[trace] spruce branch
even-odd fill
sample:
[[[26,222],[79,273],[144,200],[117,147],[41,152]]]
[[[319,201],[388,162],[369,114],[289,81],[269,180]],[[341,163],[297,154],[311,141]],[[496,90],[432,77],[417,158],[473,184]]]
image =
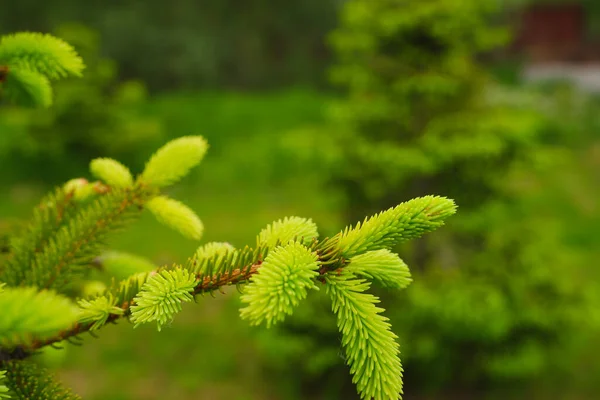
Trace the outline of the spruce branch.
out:
[[[11,397],[16,400],[81,400],[81,397],[76,395],[56,381],[50,372],[34,363],[27,360],[10,361],[0,362],[0,368],[6,369],[5,381]]]
[[[400,259],[398,255],[386,249],[381,249],[367,252],[353,257],[349,260],[349,264],[345,267],[345,271],[376,281],[382,286],[391,288],[402,289],[408,286],[412,281],[410,272],[408,266]]]
[[[327,283],[326,287],[332,301],[332,308],[337,317],[337,323],[342,336],[342,341],[353,378],[362,399],[388,400],[401,398],[402,390],[402,368],[399,356],[399,346],[395,340],[396,336],[392,331],[387,318],[381,315],[382,309],[374,305],[380,302],[378,298],[365,292],[371,285],[364,279],[358,279],[350,272],[343,270],[339,275],[331,274],[326,277]]]
[[[196,285],[196,277],[190,272],[182,268],[177,268],[173,270],[164,270],[150,277],[142,287],[140,292],[134,300],[134,305],[130,307],[131,311],[131,319],[134,324],[134,328],[138,326],[142,323],[156,321],[159,332],[162,326],[172,320],[175,314],[181,310],[181,302],[190,302],[193,298],[191,293]]]
[[[445,219],[455,213],[457,208],[454,201],[443,197],[435,196],[425,196],[407,201],[365,220],[362,224],[358,223],[354,228],[347,228],[340,237],[338,243],[344,257],[348,258],[367,251],[390,248],[400,242],[419,237],[438,228],[443,225]]]
[[[279,220],[262,231],[257,240],[258,246],[254,249],[247,246],[239,250],[226,243],[212,242],[198,248],[186,266],[161,267],[151,272],[138,273],[114,284],[103,293],[92,299],[80,300],[77,322],[49,338],[38,338],[20,346],[19,354],[2,352],[10,358],[26,355],[44,346],[78,338],[80,334],[96,330],[108,323],[127,317],[137,326],[142,323],[156,322],[159,330],[182,309],[182,303],[191,301],[198,294],[211,293],[227,286],[248,283],[241,300],[247,305],[240,310],[242,318],[247,319],[254,325],[266,322],[267,327],[285,318],[308,295],[308,289],[318,289],[317,282],[324,283],[332,301],[332,310],[337,314],[339,327],[353,377],[362,399],[378,399],[400,398],[402,391],[402,368],[399,356],[399,347],[387,319],[380,314],[384,309],[374,306],[379,302],[378,298],[365,292],[371,287],[366,278],[400,290],[411,282],[409,270],[402,260],[388,249],[397,242],[418,236],[441,225],[446,217],[454,213],[456,207],[450,199],[428,196],[410,201],[367,219],[353,228],[347,228],[333,237],[320,240],[316,237],[317,231],[312,221],[295,217]]]
[[[24,279],[18,284],[25,285],[35,285],[39,287],[60,289],[67,283],[65,278],[71,273],[82,267],[90,264],[100,251],[108,233],[121,228],[140,214],[142,205],[150,193],[141,186],[137,186],[133,188],[115,189],[105,195],[96,199],[82,209],[50,239],[47,245],[36,254],[32,263],[24,275]]]
[[[235,269],[226,275],[214,276],[205,276],[202,278],[198,278],[197,282],[190,292],[192,296],[200,295],[213,292],[222,288],[247,282],[253,275],[257,273],[262,263],[260,261],[247,267]],[[114,307],[121,309],[122,313],[113,310],[104,322],[104,324],[113,323],[124,317],[131,316],[131,307],[135,305],[134,299],[141,290],[143,285],[152,274],[138,274],[122,282],[116,290],[120,292],[119,300]],[[94,323],[86,322],[74,323],[70,328],[62,331],[50,338],[41,340],[33,340],[27,345],[21,346],[21,350],[27,354],[46,346],[56,344],[65,340],[69,340],[91,330]]]
[[[5,385],[6,381],[6,375],[7,371],[1,370],[0,371],[0,399],[8,399],[11,397],[8,392],[9,392],[9,388]]]
[[[69,76],[81,76],[84,66],[83,60],[77,54],[72,46],[60,39],[50,35],[30,32],[23,32],[4,36],[0,40],[0,65],[16,66],[45,76],[51,79],[57,79]]]
[[[67,219],[77,210],[72,201],[73,197],[72,192],[66,192],[61,189],[56,189],[44,197],[34,209],[32,220],[28,224],[19,235],[11,240],[9,244],[9,257],[0,277],[3,281],[12,286],[15,286],[24,279],[26,269],[21,266],[28,266],[32,264],[37,253],[45,246],[46,246],[52,235],[63,223],[66,217]]]
[[[156,218],[161,223],[176,230],[186,237],[195,240],[199,240],[204,230],[203,223],[193,210],[184,204],[176,200],[161,195],[153,198],[147,202],[146,207]]]
[[[120,188],[126,188],[133,185],[133,177],[129,169],[119,162],[109,158],[99,158],[94,160],[90,164],[90,170],[93,175],[104,181],[107,185]]]
[[[113,297],[109,295],[107,296],[102,296],[95,298],[97,299],[89,300],[83,299],[78,302],[81,310],[79,317],[79,323],[86,324],[90,323],[92,324],[89,329],[91,331],[96,330],[100,327],[105,324],[108,319],[111,315],[121,315],[125,312],[122,308],[116,307]]]
[[[40,33],[22,32],[4,36],[0,38],[0,89],[3,95],[13,102],[27,106],[39,106],[48,107],[52,102],[52,89],[49,81],[70,76],[80,76],[85,64],[70,45],[58,38]]]
[[[17,67],[6,67],[7,75],[2,84],[2,94],[10,101],[14,103],[29,107],[33,107],[37,106],[48,107],[52,104],[53,91],[49,80],[44,75],[25,69]]]
[[[209,263],[215,264],[226,265],[226,258],[231,257],[232,259],[230,263],[232,266],[234,262],[233,257],[236,253],[236,249],[231,244],[224,242],[211,242],[199,247],[191,261],[191,265],[187,268],[194,272],[199,273],[208,274]]]
[[[307,248],[299,242],[292,242],[286,245],[278,247],[269,252],[257,274],[252,276],[240,300],[248,305],[240,310],[240,314],[243,319],[249,319],[252,325],[258,325],[265,321],[268,328],[275,323],[284,319],[286,315],[291,315],[294,309],[308,294],[307,289],[317,289],[314,278],[319,275],[318,255]]]
[[[173,140],[162,147],[154,154],[148,162],[143,172],[139,177],[139,181],[158,187],[162,187],[170,185],[176,182],[186,175],[194,166],[198,165],[203,158],[208,148],[208,144],[204,138],[200,136],[187,136]]]
[[[258,235],[257,242],[259,246],[266,246],[270,248],[274,247],[279,244],[286,244],[299,237],[306,245],[314,238],[318,237],[318,232],[316,224],[310,219],[303,218],[293,216],[295,217],[287,217],[276,221],[264,228]]]
[[[216,246],[212,251],[207,247],[200,249],[185,269],[194,272],[196,284],[188,290],[192,296],[215,291],[223,287],[247,282],[258,272],[269,252],[268,247],[248,248],[233,251],[229,246]],[[326,275],[332,272],[338,273],[340,269],[346,267],[353,260],[342,256],[340,241],[351,236],[347,233],[357,234],[347,229],[334,237],[319,241],[314,237],[308,248],[317,255],[320,268],[314,279],[325,282]],[[389,283],[395,280],[400,286],[405,285],[407,276],[402,270],[399,259],[382,252],[374,252],[355,259],[354,272],[365,276],[369,274],[375,279],[379,278]],[[132,313],[129,308],[135,304],[135,297],[152,274],[142,273],[123,281],[109,292],[114,295],[116,307],[123,309],[123,314],[111,314],[104,322],[112,322],[123,316],[128,316]],[[53,339],[34,343],[29,349],[35,349],[48,344],[57,342],[90,330],[91,324],[79,323],[71,329],[63,331]],[[419,224],[429,226],[428,217],[434,219],[434,223],[440,225],[442,219],[450,214],[446,208],[437,206],[446,212],[436,212],[437,208],[421,208],[430,211],[425,213],[412,212],[411,217],[419,216]],[[395,219],[389,217],[381,218],[383,212],[366,221],[382,218],[380,222],[383,226],[394,226]],[[372,226],[371,230],[375,232],[377,239],[386,238],[372,222],[363,226]],[[396,219],[405,220],[396,210],[401,208],[402,204],[392,210]],[[383,259],[377,269],[372,259],[374,255]],[[440,199],[442,205],[453,204],[450,200]],[[399,269],[401,273],[388,271],[395,267]],[[377,242],[367,236],[366,241]],[[425,198],[427,204],[431,203],[431,199]],[[163,268],[156,271],[168,270],[168,268]],[[205,254],[198,258],[198,253]],[[388,276],[383,277],[385,271]]]
[[[242,270],[256,263],[261,261],[267,256],[269,249],[266,247],[260,246],[255,249],[247,246],[239,250],[227,244],[213,242],[199,247],[194,255],[185,268],[198,274],[200,281],[207,277],[211,280],[218,281],[223,277],[230,275],[236,270]]]

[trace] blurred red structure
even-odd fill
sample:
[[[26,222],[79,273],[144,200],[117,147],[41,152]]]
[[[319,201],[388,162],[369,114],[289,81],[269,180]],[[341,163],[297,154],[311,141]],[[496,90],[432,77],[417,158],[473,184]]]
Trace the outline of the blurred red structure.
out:
[[[539,4],[531,6],[522,11],[514,47],[520,54],[524,55],[532,62],[577,62],[600,61],[600,43],[590,43],[587,38],[587,24],[584,7],[580,4],[574,3],[566,4]]]

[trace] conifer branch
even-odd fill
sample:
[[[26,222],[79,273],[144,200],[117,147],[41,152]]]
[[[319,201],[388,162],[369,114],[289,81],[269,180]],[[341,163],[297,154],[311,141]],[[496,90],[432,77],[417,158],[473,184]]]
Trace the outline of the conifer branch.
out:
[[[415,199],[367,219],[353,228],[346,228],[332,238],[319,239],[293,236],[294,231],[316,235],[316,227],[308,220],[296,218],[281,220],[263,230],[258,236],[256,249],[246,247],[239,251],[225,243],[210,243],[199,248],[186,266],[163,267],[149,273],[140,273],[132,276],[93,299],[84,299],[79,302],[80,312],[77,322],[70,327],[49,338],[38,338],[20,345],[18,353],[3,353],[5,358],[20,354],[29,354],[45,346],[78,339],[82,333],[91,332],[125,317],[136,325],[156,321],[159,330],[181,310],[183,302],[191,301],[198,294],[211,293],[226,286],[250,283],[241,299],[248,305],[241,310],[241,316],[254,324],[265,323],[269,326],[284,319],[307,295],[309,289],[318,289],[317,282],[323,283],[331,297],[354,381],[362,398],[375,399],[399,398],[402,392],[402,370],[399,354],[399,348],[387,319],[380,314],[384,309],[374,306],[380,300],[367,292],[371,284],[367,279],[400,289],[410,284],[410,272],[400,258],[389,250],[400,241],[415,237],[440,226],[445,218],[456,211],[454,201],[442,197],[428,196]]]
[[[10,398],[9,392],[9,388],[5,385],[6,373],[7,371],[0,370],[0,399],[6,398]]]
[[[10,398],[19,399],[31,399],[74,400],[81,400],[81,397],[74,394],[68,389],[64,388],[61,384],[57,382],[51,374],[47,370],[28,360],[13,360],[9,361],[0,362],[0,368],[6,368],[7,372],[5,382],[11,396]]]
[[[213,275],[207,275],[203,272],[197,273],[197,283],[190,292],[193,296],[220,291],[226,287],[247,283],[254,275],[258,273],[263,263],[262,258],[250,264],[246,265],[231,270],[227,273],[217,273]],[[30,345],[21,347],[24,351],[31,352],[46,346],[54,344],[71,338],[92,330],[95,325],[92,323],[76,323],[71,328],[60,332],[53,337],[43,340],[33,340]],[[134,297],[138,294],[139,290],[130,290],[128,298],[123,298],[120,304],[115,306],[123,311],[121,312],[116,312],[106,318],[105,324],[116,322],[123,317],[127,317],[131,315],[131,307],[135,305]],[[316,279],[324,283],[324,276],[331,271],[323,268],[317,272],[321,276]],[[327,263],[332,260],[326,257],[331,257],[332,253],[327,253],[324,258],[319,258],[320,263]],[[157,273],[163,268],[160,268],[149,274],[142,274],[142,281],[146,277]],[[246,248],[246,252],[254,253],[254,249]],[[342,265],[338,259],[336,265]]]
[[[227,275],[207,276],[200,278],[204,274],[198,274],[199,281],[190,293],[194,296],[216,291],[228,286],[231,286],[247,282],[253,275],[257,273],[263,261],[259,261],[244,268],[237,268]],[[72,338],[95,329],[94,323],[76,323],[70,328],[62,331],[50,338],[39,340],[33,340],[29,345],[19,347],[24,353],[31,353],[46,346],[55,344]],[[107,317],[103,325],[116,322],[122,318],[127,317],[131,315],[131,307],[135,305],[134,297],[138,292],[134,292],[130,299],[124,300],[121,304],[114,306],[123,311],[111,314]]]
[[[23,280],[25,269],[18,267],[32,264],[36,254],[46,245],[54,233],[63,224],[64,220],[73,214],[78,209],[73,202],[73,192],[68,192],[59,188],[44,197],[34,209],[32,220],[21,233],[16,238],[12,238],[8,243],[7,250],[9,256],[0,277],[4,282],[12,286],[16,285]]]
[[[327,274],[341,269],[352,262],[352,258],[344,258],[344,250],[350,247],[357,263],[349,270],[358,274],[373,278],[388,286],[405,287],[409,282],[408,272],[400,259],[388,252],[380,251],[372,253],[373,249],[386,249],[407,237],[398,233],[409,233],[411,237],[415,237],[442,224],[444,218],[454,213],[456,209],[454,202],[443,197],[427,196],[412,200],[366,220],[362,227],[360,224],[351,230],[347,228],[332,238],[326,238],[321,241],[314,238],[307,247],[317,255],[318,272],[314,280],[325,283]],[[196,285],[188,291],[191,296],[219,290],[224,286],[236,285],[248,282],[258,272],[269,252],[269,247],[258,247],[254,249],[247,247],[239,251],[226,251],[219,254],[215,253],[202,260],[192,259],[187,268],[196,274]],[[131,316],[131,306],[135,305],[135,297],[143,292],[145,282],[152,278],[152,274],[141,274],[142,280],[135,278],[136,285],[123,293],[113,292],[120,305],[113,305],[123,310],[123,314],[112,314],[105,319],[106,322],[114,322],[122,316]],[[35,343],[30,349],[35,349],[79,334],[90,330],[93,324],[76,324],[73,328],[60,334],[53,340]],[[287,230],[283,229],[285,239],[290,238]],[[157,270],[156,274],[169,269],[164,267]],[[377,263],[373,262],[373,257],[382,259]],[[376,225],[373,221],[379,221],[381,225]],[[394,278],[398,283],[393,283]]]
[[[28,249],[29,263],[24,263],[18,258],[11,262],[6,270],[7,276],[6,282],[12,285],[33,285],[42,288],[62,288],[66,282],[63,278],[67,276],[68,271],[73,272],[84,265],[88,265],[99,252],[99,248],[103,243],[108,233],[122,227],[132,218],[140,214],[145,199],[152,193],[142,186],[137,186],[129,189],[113,189],[105,195],[94,200],[88,205],[82,208],[69,219],[68,223],[63,224],[41,248]],[[56,216],[62,215],[59,208]]]
[[[0,90],[5,97],[16,103],[28,106],[40,106],[47,107],[52,104],[52,89],[50,81],[69,76],[80,76],[85,64],[70,45],[58,38],[45,34],[26,32],[22,32],[0,37]]]

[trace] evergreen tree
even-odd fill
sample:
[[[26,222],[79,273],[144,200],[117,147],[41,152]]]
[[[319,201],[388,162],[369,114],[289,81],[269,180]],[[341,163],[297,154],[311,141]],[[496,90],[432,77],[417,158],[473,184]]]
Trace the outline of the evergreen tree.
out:
[[[562,169],[556,147],[571,140],[558,136],[538,107],[549,99],[536,98],[534,105],[519,95],[508,98],[482,65],[481,55],[505,43],[509,33],[497,24],[501,2],[437,0],[351,0],[345,4],[338,29],[330,37],[337,59],[331,78],[346,90],[346,96],[335,108],[333,136],[344,147],[342,167],[337,169],[337,183],[347,192],[349,217],[430,191],[450,194],[461,206],[461,214],[450,229],[427,237],[404,249],[419,280],[395,302],[393,319],[399,335],[408,343],[409,380],[416,391],[438,388],[474,391],[492,387],[499,388],[541,376],[547,366],[556,365],[554,351],[575,335],[591,308],[575,251],[561,240],[561,227],[570,225],[568,220],[559,220],[535,194],[523,187],[541,174]]]
[[[376,296],[368,292],[372,283],[399,289],[406,287],[412,281],[407,266],[391,249],[397,244],[437,229],[456,209],[454,202],[443,197],[427,196],[407,201],[371,217],[328,238],[319,238],[317,227],[309,218],[289,217],[274,222],[258,233],[256,246],[236,249],[225,243],[204,243],[186,263],[158,267],[138,256],[106,251],[105,242],[110,235],[132,223],[146,209],[161,222],[193,240],[201,240],[204,225],[194,211],[164,193],[164,189],[180,180],[201,161],[209,146],[201,136],[188,136],[171,141],[157,151],[148,161],[143,172],[136,177],[120,162],[107,158],[94,159],[89,169],[97,181],[76,178],[57,188],[41,200],[27,226],[5,239],[0,275],[0,397],[18,399],[75,399],[80,398],[54,380],[50,373],[30,360],[30,356],[46,346],[53,346],[65,341],[80,342],[83,334],[95,332],[107,324],[127,319],[135,325],[155,323],[159,330],[173,319],[184,303],[227,286],[236,285],[243,291],[241,317],[255,325],[264,324],[268,327],[285,319],[311,291],[324,287],[331,300],[353,380],[361,397],[365,399],[399,398],[402,393],[402,370],[396,338]],[[34,33],[20,33],[0,38],[1,91],[4,98],[22,104],[47,107],[52,103],[51,80],[82,74],[83,62],[70,45],[55,37]],[[104,287],[93,281],[91,273],[99,257],[105,273],[112,275],[112,283]]]
[[[559,186],[572,184],[572,178],[558,178],[568,169],[579,171],[573,161],[581,151],[567,153],[587,140],[576,129],[563,129],[584,117],[583,112],[568,114],[572,106],[545,93],[527,90],[512,91],[498,84],[486,69],[481,57],[507,41],[508,31],[498,24],[501,3],[475,0],[352,0],[345,2],[337,29],[329,37],[337,59],[330,76],[344,93],[332,106],[329,125],[296,130],[295,139],[314,144],[303,148],[300,156],[332,172],[333,179],[325,183],[344,192],[348,220],[431,191],[448,194],[461,205],[461,212],[449,228],[397,248],[411,267],[416,281],[404,292],[376,291],[390,305],[389,314],[403,347],[407,395],[419,396],[432,393],[461,398],[493,396],[527,398],[526,390],[554,385],[552,377],[575,372],[566,351],[575,342],[594,336],[594,276],[587,267],[596,261],[591,252],[567,238],[567,232],[578,231],[579,237],[590,236],[574,227],[576,212],[561,213],[558,198],[575,203],[581,198],[595,198],[592,179],[579,186],[579,199],[566,199]],[[335,380],[338,387],[348,388],[337,362],[340,356],[330,340],[336,333],[328,324],[311,316],[322,305],[318,302],[265,336],[264,343],[278,343],[277,351],[269,353],[279,367],[279,378],[291,386],[289,372],[301,370],[312,398],[329,398],[319,383],[324,378]],[[305,361],[303,355],[307,352],[320,353],[319,363]],[[296,343],[296,348],[285,351],[286,341]],[[345,399],[354,396],[345,390]]]

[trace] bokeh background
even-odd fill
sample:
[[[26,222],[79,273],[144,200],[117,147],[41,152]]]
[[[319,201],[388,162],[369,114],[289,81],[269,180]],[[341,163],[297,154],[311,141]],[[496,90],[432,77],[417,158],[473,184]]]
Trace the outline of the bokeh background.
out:
[[[2,105],[0,114],[0,232],[27,217],[41,194],[73,177],[88,176],[88,161],[99,156],[114,157],[139,172],[150,154],[169,139],[190,134],[203,134],[212,146],[201,167],[171,191],[197,211],[207,226],[203,241],[227,241],[236,246],[252,245],[261,227],[288,214],[314,218],[324,237],[373,213],[418,195],[437,194],[455,198],[460,209],[442,230],[396,249],[413,270],[414,283],[402,293],[378,291],[401,343],[406,399],[598,399],[600,393],[600,1],[414,0],[209,0],[131,1],[22,0],[1,2],[0,34],[26,30],[54,33],[75,45],[88,65],[84,78],[57,84],[55,106],[45,111]],[[87,336],[83,346],[48,351],[40,357],[86,400],[181,399],[356,399],[329,303],[317,293],[289,320],[273,329],[251,328],[239,318],[236,292],[207,297],[189,306],[160,334],[152,325],[134,329],[126,321],[103,329],[98,339]],[[159,226],[152,218],[144,218],[132,228],[112,238],[111,247],[144,255],[161,264],[185,261],[199,245]]]

